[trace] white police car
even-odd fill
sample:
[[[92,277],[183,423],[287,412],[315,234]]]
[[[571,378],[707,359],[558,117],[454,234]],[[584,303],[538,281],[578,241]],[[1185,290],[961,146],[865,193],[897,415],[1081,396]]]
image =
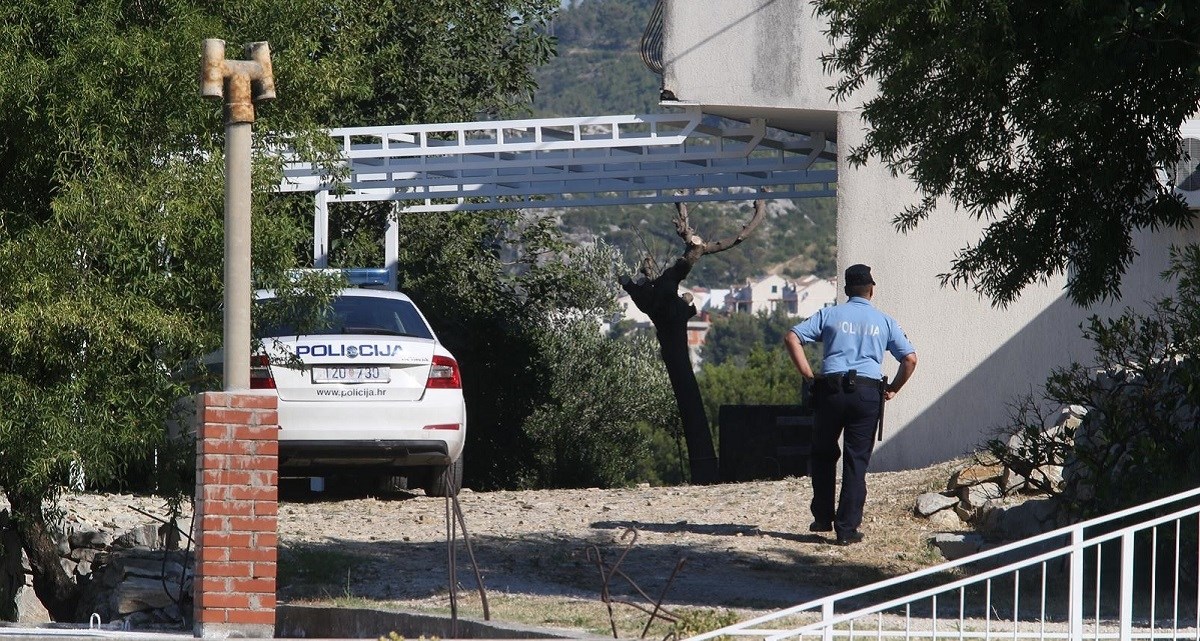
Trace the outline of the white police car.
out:
[[[360,478],[368,474],[383,482],[405,476],[409,487],[422,487],[429,496],[445,496],[461,487],[466,416],[459,364],[441,343],[420,311],[406,295],[393,291],[351,288],[340,290],[333,300],[331,309],[320,328],[300,335],[285,323],[261,332],[261,350],[251,358],[251,388],[276,390],[278,397],[280,476],[319,477],[350,473]],[[275,296],[269,289],[256,292],[255,306],[270,305]]]

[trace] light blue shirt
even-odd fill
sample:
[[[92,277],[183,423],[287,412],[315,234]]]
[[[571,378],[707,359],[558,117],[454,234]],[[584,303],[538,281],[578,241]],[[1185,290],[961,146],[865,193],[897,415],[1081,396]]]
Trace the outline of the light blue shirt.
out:
[[[856,370],[859,376],[879,380],[882,376],[882,361],[885,348],[899,361],[915,350],[896,321],[886,314],[874,308],[866,298],[852,297],[846,303],[821,309],[818,313],[793,327],[791,331],[797,335],[803,343],[820,342],[825,346],[821,373],[826,376]]]

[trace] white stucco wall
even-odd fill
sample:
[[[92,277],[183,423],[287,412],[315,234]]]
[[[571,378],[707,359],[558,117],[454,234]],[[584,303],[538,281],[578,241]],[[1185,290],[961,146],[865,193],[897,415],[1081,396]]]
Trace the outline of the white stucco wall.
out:
[[[885,440],[876,447],[872,470],[913,468],[968,452],[1006,423],[1010,400],[1041,385],[1050,369],[1076,359],[1087,363],[1091,352],[1078,327],[1092,311],[1077,309],[1063,295],[1064,276],[1026,290],[1016,303],[1000,310],[973,293],[941,287],[937,274],[948,271],[955,252],[978,238],[982,225],[947,206],[938,210],[914,232],[902,236],[893,229],[891,219],[917,196],[909,179],[893,177],[879,162],[852,169],[844,159],[844,152],[863,141],[864,126],[852,105],[834,105],[826,88],[832,83],[817,58],[829,46],[807,0],[722,0],[718,2],[668,0],[664,33],[664,87],[673,91],[679,100],[702,104],[705,112],[734,117],[764,117],[772,124],[798,131],[826,130],[838,143],[838,273],[853,263],[871,264],[877,285],[875,304],[898,319],[919,352],[919,366],[913,379],[887,407]],[[1123,305],[1140,306],[1146,300],[1170,291],[1157,277],[1167,263],[1167,247],[1173,242],[1200,242],[1200,229],[1193,232],[1139,235],[1138,246],[1142,256],[1125,277]],[[894,374],[896,364],[889,356],[884,370]],[[1112,310],[1103,306],[1093,311],[1104,314]]]
[[[800,125],[802,131],[832,131],[836,127],[832,102],[825,89],[830,83],[822,71],[819,55],[826,45],[826,37],[813,27],[812,8],[808,0],[667,0],[664,10],[663,87],[673,93],[679,101],[703,103],[706,112],[733,117],[763,117],[772,125]]]
[[[1125,306],[1143,307],[1148,300],[1172,291],[1158,276],[1167,265],[1169,244],[1200,240],[1200,233],[1139,234],[1137,244],[1142,255],[1123,280],[1124,298],[1115,305],[1101,305],[1085,310],[1073,305],[1064,295],[1065,275],[1026,289],[1017,301],[1006,308],[997,308],[971,291],[942,287],[938,275],[948,271],[956,251],[977,241],[984,226],[946,203],[908,235],[896,232],[891,221],[905,205],[917,202],[915,188],[907,178],[894,178],[881,162],[854,169],[839,157],[838,220],[838,269],[857,263],[870,264],[877,284],[875,304],[898,320],[918,350],[919,364],[913,379],[887,407],[884,441],[876,446],[873,470],[904,469],[944,460],[972,450],[1007,423],[1010,402],[1019,395],[1039,388],[1052,368],[1074,360],[1090,364],[1091,348],[1081,335],[1080,324],[1093,314],[1107,315]],[[839,113],[839,150],[862,143],[865,129],[857,111]],[[885,371],[894,373],[896,364],[889,356]]]

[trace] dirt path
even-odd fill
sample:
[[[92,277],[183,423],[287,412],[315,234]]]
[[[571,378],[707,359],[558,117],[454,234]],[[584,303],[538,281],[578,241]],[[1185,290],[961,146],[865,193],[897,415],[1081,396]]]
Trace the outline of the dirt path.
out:
[[[920,470],[870,474],[863,543],[848,547],[831,546],[831,536],[808,533],[809,479],[690,487],[465,493],[459,498],[496,618],[538,624],[577,626],[599,631],[601,577],[595,562],[597,552],[611,565],[636,533],[620,568],[648,594],[658,597],[681,559],[684,563],[666,594],[667,603],[707,608],[731,608],[741,612],[776,609],[941,562],[927,542],[934,530],[927,521],[912,516],[914,498],[922,491],[943,488],[955,462]],[[281,503],[279,521],[281,544],[279,597],[283,602],[334,602],[436,610],[448,607],[445,500],[407,495],[384,499],[331,497]],[[474,580],[465,550],[458,548],[458,577],[464,608],[478,608]],[[613,593],[633,596],[624,581],[616,583]],[[583,611],[567,614],[573,602]]]

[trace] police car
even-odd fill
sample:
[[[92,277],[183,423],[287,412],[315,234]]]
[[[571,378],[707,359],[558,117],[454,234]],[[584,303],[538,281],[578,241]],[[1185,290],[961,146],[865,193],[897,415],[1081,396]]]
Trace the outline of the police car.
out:
[[[429,496],[447,496],[461,488],[466,417],[460,369],[453,355],[442,345],[416,305],[402,292],[350,287],[339,291],[319,328],[302,333],[282,322],[258,335],[262,347],[251,357],[251,388],[276,390],[278,398],[280,476],[294,477],[322,477],[345,473],[369,475],[386,484],[404,476],[410,488],[422,487]],[[271,290],[259,290],[255,295],[257,307],[269,306],[276,296]]]

